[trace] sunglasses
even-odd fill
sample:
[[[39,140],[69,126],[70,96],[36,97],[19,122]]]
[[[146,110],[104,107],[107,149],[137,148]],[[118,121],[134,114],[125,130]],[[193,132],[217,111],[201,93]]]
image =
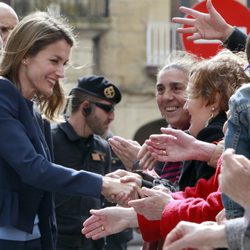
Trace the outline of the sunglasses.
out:
[[[110,113],[114,112],[115,107],[113,106],[115,105],[110,105],[97,102],[90,102],[94,104],[98,107],[105,111],[105,112]]]

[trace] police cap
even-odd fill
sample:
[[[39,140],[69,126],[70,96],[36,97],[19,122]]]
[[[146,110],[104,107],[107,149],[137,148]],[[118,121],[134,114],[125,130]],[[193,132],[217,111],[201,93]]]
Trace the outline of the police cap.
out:
[[[73,88],[82,91],[88,94],[99,98],[104,99],[116,104],[120,102],[121,100],[121,93],[119,89],[113,84],[108,80],[102,76],[101,76],[91,75],[93,76],[83,77],[78,80],[78,82],[77,87]]]

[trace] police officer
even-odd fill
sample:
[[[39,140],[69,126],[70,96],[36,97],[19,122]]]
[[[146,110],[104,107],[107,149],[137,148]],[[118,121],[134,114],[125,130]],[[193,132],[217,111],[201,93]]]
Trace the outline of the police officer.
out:
[[[121,94],[118,88],[108,80],[101,76],[93,76],[80,78],[76,87],[71,90],[70,94],[70,98],[66,107],[70,112],[66,121],[55,126],[52,130],[55,163],[65,165],[78,170],[85,170],[104,175],[111,172],[111,164],[112,162],[111,151],[107,141],[100,137],[105,134],[114,118],[114,106],[121,101]],[[81,234],[82,222],[90,216],[89,210],[102,208],[106,203],[104,198],[98,199],[90,197],[75,197],[67,195],[55,194],[56,214],[58,228],[58,233],[57,250],[95,250],[108,249],[106,244],[107,240],[102,239],[96,241],[86,238]],[[124,242],[119,242],[118,246],[112,249],[123,249]]]

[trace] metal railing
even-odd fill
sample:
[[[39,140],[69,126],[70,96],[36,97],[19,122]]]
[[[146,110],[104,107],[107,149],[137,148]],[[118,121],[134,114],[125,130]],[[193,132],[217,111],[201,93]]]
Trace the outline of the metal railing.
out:
[[[147,60],[145,65],[150,66],[160,67],[164,65],[168,56],[172,51],[181,50],[182,50],[182,44],[179,33],[178,35],[176,31],[176,30],[179,26],[180,25],[170,23],[162,22],[150,22],[147,24],[146,43],[146,56]]]

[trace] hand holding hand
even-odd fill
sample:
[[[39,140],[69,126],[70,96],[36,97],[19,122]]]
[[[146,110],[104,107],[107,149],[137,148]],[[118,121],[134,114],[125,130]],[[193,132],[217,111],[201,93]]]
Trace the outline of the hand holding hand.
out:
[[[139,187],[141,187],[142,183],[142,178],[139,174],[127,171],[122,169],[119,169],[115,171],[110,173],[106,174],[107,177],[116,178],[114,179],[119,179],[121,183],[134,182]]]
[[[167,204],[173,200],[172,196],[166,192],[158,189],[154,189],[142,188],[142,193],[147,197],[136,200],[130,201],[129,201],[128,205],[134,208],[134,209],[137,213],[142,215],[148,219],[149,220],[159,220],[161,219],[164,208]]]
[[[121,183],[119,179],[112,178],[105,176],[103,178],[103,184],[102,193],[109,201],[118,203],[119,204],[123,206],[127,204],[129,200],[137,199],[138,197],[138,190],[139,188],[136,183],[133,182]]]
[[[190,26],[183,28],[179,28],[176,30],[180,33],[191,33],[192,35],[188,37],[189,40],[208,39],[218,39],[222,41],[226,40],[228,36],[232,33],[233,27],[227,23],[224,19],[216,10],[212,4],[211,0],[207,0],[207,7],[208,13],[204,13],[182,6],[178,9],[185,14],[194,17],[192,18],[183,18],[175,17],[171,20],[175,23],[184,24]]]

